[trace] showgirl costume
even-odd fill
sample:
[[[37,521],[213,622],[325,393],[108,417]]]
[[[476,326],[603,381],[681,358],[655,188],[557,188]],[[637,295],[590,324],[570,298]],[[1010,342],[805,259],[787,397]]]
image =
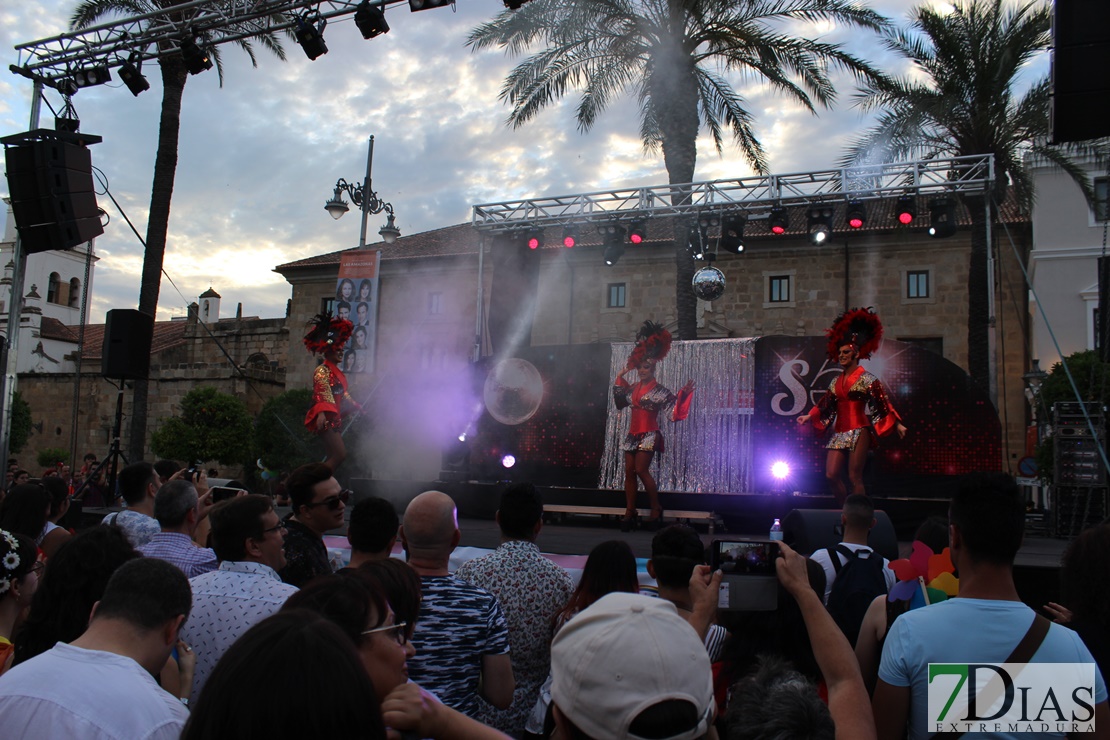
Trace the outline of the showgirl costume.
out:
[[[894,431],[901,418],[895,410],[881,382],[876,376],[858,366],[849,373],[841,373],[830,384],[828,391],[810,411],[808,415],[816,428],[823,431],[832,425],[833,432],[825,449],[853,450],[864,431],[872,435],[872,443]],[[829,338],[827,348],[829,359],[837,361],[839,347],[850,344],[858,348],[860,359],[868,359],[877,348],[882,337],[883,329],[879,317],[869,309],[851,309],[839,317],[826,333]]]
[[[658,412],[671,408],[670,419],[674,422],[686,419],[689,414],[693,393],[689,390],[681,390],[677,395],[654,379],[630,385],[622,376],[617,379],[613,388],[614,402],[618,411],[632,405],[630,429],[620,448],[625,452],[664,452],[664,438],[658,424]],[[669,351],[671,342],[671,334],[659,325],[647,321],[638,333],[637,343],[625,367],[632,370],[646,360],[655,364],[664,358]]]
[[[347,391],[347,381],[343,372],[334,362],[326,358],[313,372],[313,404],[305,417],[305,426],[310,432],[319,433],[330,431],[339,431],[342,419],[342,402],[346,402],[358,408],[358,404]],[[313,327],[304,338],[304,345],[312,354],[324,353],[333,348],[340,350],[350,337],[354,325],[349,320],[332,317],[329,311],[315,316],[312,322]],[[325,425],[323,430],[317,430],[317,416],[325,413]]]

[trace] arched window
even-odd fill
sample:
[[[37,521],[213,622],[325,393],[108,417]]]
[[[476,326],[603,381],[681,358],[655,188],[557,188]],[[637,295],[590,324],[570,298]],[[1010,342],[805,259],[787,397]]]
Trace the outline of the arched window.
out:
[[[81,295],[80,292],[80,281],[75,277],[70,280],[69,285],[68,306],[76,308],[80,306]]]
[[[55,272],[50,274],[48,281],[47,297],[46,298],[47,302],[52,303],[59,303],[60,275]]]

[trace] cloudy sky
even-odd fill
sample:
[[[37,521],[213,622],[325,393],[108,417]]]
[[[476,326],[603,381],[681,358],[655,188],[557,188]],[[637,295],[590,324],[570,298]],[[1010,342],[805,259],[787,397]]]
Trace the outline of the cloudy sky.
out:
[[[291,287],[271,269],[281,263],[357,245],[360,220],[355,209],[336,222],[322,209],[337,179],[363,180],[367,137],[375,135],[373,186],[395,208],[403,235],[468,221],[473,203],[666,183],[662,158],[643,156],[634,101],[623,100],[612,106],[588,135],[575,129],[573,96],[520,130],[504,126],[508,110],[497,98],[501,82],[514,62],[496,50],[475,54],[463,44],[469,30],[502,10],[501,0],[459,0],[457,6],[412,13],[405,4],[387,10],[391,33],[364,41],[349,17],[329,23],[324,36],[330,53],[310,62],[294,42],[286,41],[286,63],[259,49],[257,70],[236,47],[223,47],[224,87],[213,70],[189,78],[184,94],[179,156],[165,268],[182,293],[163,279],[158,319],[184,314],[184,306],[211,285],[222,295],[222,314],[230,316],[241,301],[246,315],[281,316]],[[84,131],[104,137],[92,150],[94,165],[104,172],[115,197],[144,236],[162,92],[156,66],[147,64],[151,89],[136,98],[119,82],[80,91],[73,99]],[[748,103],[776,174],[831,167],[847,140],[868,123],[850,106],[851,80],[840,79],[840,105],[815,117],[753,80],[734,80]],[[65,32],[75,0],[0,0],[0,135],[28,129],[32,84],[7,70],[17,59],[13,46]],[[99,197],[113,220],[95,246],[99,255],[91,320],[100,322],[108,309],[136,306],[143,249],[109,199]],[[903,72],[872,34],[826,26],[809,31],[839,42],[890,71]],[[752,174],[733,148],[719,158],[706,137],[699,140],[698,181]],[[904,24],[910,0],[874,0],[873,8]],[[385,214],[371,219],[369,232],[374,241]],[[51,92],[47,102],[57,107],[61,100]],[[43,122],[52,121],[50,110],[43,107]]]

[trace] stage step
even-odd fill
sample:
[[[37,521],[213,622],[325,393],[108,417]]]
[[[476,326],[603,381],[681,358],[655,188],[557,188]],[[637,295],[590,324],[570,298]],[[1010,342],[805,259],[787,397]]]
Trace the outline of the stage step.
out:
[[[591,515],[623,517],[626,509],[618,507],[560,505],[544,504],[544,515],[558,515],[560,521],[569,515]],[[721,520],[716,513],[708,511],[680,510],[668,510],[664,509],[663,518],[685,523],[694,521],[703,522],[708,525],[708,534],[713,535],[718,527],[724,529]],[[642,520],[646,520],[651,514],[650,509],[636,509]]]

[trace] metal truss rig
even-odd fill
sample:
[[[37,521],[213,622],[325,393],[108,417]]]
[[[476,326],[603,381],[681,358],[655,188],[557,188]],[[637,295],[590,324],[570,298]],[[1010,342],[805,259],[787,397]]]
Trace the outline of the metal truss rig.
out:
[[[205,48],[258,36],[262,33],[280,31],[294,27],[296,14],[312,10],[324,19],[354,14],[362,0],[192,0],[149,13],[17,45],[18,61],[9,67],[12,72],[55,88],[79,69],[98,65],[115,66],[137,54],[132,63],[179,53],[179,44],[184,37],[200,37]],[[406,0],[378,0],[369,4],[382,7]]]
[[[513,231],[534,227],[631,220],[659,216],[744,215],[751,219],[767,218],[771,208],[780,206],[815,205],[874,200],[905,195],[932,195],[986,192],[994,183],[994,157],[989,154],[882,164],[794,174],[760,176],[675,185],[666,185],[473,205],[472,225],[480,231],[495,233]]]

